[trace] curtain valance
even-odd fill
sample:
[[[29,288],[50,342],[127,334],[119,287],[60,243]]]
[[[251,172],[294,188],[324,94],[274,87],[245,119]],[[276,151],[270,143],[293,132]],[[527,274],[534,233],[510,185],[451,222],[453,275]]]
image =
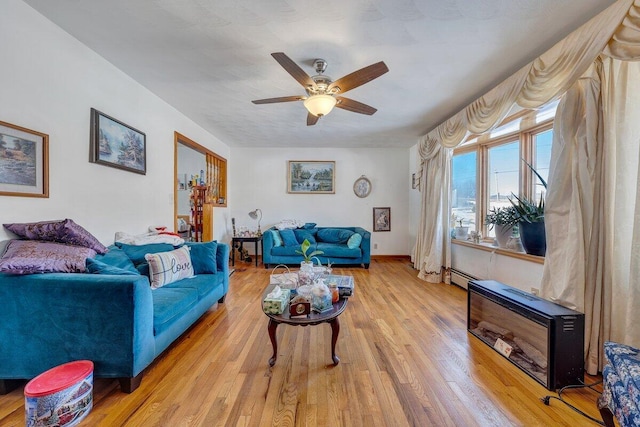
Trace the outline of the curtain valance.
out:
[[[428,138],[421,138],[420,145],[433,138],[444,146],[451,148],[456,146],[472,133],[480,134],[491,130],[501,122],[515,104],[527,109],[535,109],[560,96],[581,76],[601,53],[620,59],[631,60],[640,58],[640,0],[620,0],[583,25],[543,54],[528,64],[502,83],[427,134]]]

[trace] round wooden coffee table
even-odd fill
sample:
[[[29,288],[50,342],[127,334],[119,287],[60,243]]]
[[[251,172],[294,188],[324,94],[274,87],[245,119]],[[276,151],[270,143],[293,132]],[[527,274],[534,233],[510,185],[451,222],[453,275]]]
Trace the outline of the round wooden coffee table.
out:
[[[266,314],[269,318],[268,330],[273,349],[273,355],[268,362],[271,367],[275,364],[277,357],[277,349],[276,330],[279,324],[286,324],[296,326],[308,326],[317,325],[323,323],[328,323],[331,325],[332,333],[331,352],[334,365],[338,364],[340,360],[335,353],[335,348],[340,329],[338,316],[346,309],[348,298],[341,298],[334,304],[332,309],[323,313],[319,313],[313,312],[307,316],[297,316],[291,317],[287,306],[284,313],[279,315],[275,314]],[[276,285],[268,285],[262,296],[263,300],[273,289]]]

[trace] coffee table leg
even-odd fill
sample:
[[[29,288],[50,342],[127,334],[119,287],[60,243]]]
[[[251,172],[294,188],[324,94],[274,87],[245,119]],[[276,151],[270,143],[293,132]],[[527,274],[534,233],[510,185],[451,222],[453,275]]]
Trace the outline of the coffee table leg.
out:
[[[269,336],[272,344],[273,350],[273,356],[270,358],[269,363],[269,367],[273,367],[276,361],[277,355],[276,329],[278,325],[279,324],[272,319],[270,319],[269,322],[268,326]]]
[[[337,317],[329,322],[331,326],[332,330],[332,344],[331,342],[332,360],[335,366],[336,365],[340,362],[340,361],[339,357],[335,354],[335,348],[337,341],[340,329],[340,325]]]

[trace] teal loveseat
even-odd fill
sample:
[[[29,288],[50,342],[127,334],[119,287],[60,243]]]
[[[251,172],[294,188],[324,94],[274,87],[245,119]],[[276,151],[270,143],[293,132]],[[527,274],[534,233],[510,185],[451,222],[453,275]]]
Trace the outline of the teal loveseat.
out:
[[[311,243],[308,253],[318,250],[324,253],[316,257],[324,266],[329,262],[333,265],[361,265],[368,270],[370,262],[370,251],[371,233],[360,227],[313,227],[279,230],[273,226],[263,233],[262,245],[263,262],[266,269],[279,264],[292,265],[299,265],[303,258],[297,251],[301,250],[300,244],[306,239]]]
[[[174,250],[173,245],[159,244],[134,247],[121,247],[111,246],[106,254],[90,259],[95,273],[53,273],[20,275],[0,273],[0,299],[2,306],[0,313],[0,393],[6,393],[19,385],[22,380],[32,378],[53,367],[74,360],[87,359],[94,362],[94,376],[119,379],[122,391],[133,392],[140,383],[145,368],[214,304],[224,302],[229,286],[229,246],[221,243],[189,243],[195,275],[152,290],[146,271],[143,254]]]

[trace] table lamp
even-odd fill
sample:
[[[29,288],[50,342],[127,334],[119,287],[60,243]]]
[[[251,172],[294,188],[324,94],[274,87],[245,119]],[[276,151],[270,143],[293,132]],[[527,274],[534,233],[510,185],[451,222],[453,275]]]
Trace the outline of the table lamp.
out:
[[[259,208],[252,211],[248,214],[252,219],[256,219],[258,222],[257,234],[258,236],[262,235],[260,226],[260,222],[262,217],[262,212]]]

